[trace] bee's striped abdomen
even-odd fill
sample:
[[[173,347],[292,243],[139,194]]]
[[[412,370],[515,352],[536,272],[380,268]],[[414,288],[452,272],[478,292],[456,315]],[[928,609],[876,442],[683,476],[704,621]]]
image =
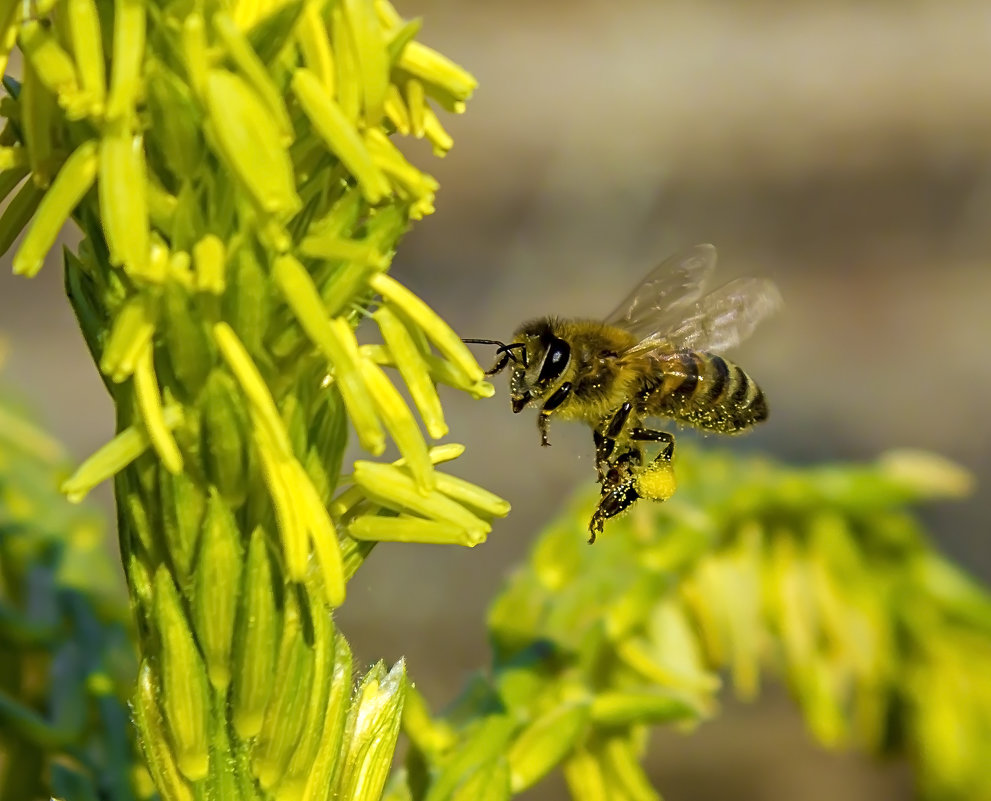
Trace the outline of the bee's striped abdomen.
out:
[[[680,351],[659,361],[662,380],[647,390],[643,396],[644,414],[670,417],[702,429],[724,433],[734,433],[748,428],[767,418],[767,405],[763,391],[738,365],[718,355],[700,352]]]

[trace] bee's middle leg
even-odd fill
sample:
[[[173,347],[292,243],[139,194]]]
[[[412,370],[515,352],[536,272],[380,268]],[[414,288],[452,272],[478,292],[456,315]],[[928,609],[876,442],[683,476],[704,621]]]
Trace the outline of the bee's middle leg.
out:
[[[633,407],[632,402],[627,401],[614,412],[611,417],[605,419],[600,426],[601,430],[594,431],[597,465],[601,467],[611,457],[616,445],[616,440],[622,432],[631,414]]]
[[[541,436],[541,446],[550,446],[548,437],[550,417],[554,410],[558,408],[562,403],[570,397],[572,389],[572,382],[565,382],[549,397],[542,407],[538,415],[538,426]]]

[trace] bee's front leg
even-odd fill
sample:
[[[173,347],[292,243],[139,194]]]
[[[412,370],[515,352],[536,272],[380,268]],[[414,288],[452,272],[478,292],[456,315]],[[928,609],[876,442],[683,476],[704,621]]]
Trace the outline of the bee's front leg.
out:
[[[538,426],[541,436],[541,446],[550,446],[548,438],[549,424],[551,413],[569,398],[572,390],[572,382],[565,382],[549,397],[540,410],[538,417]]]

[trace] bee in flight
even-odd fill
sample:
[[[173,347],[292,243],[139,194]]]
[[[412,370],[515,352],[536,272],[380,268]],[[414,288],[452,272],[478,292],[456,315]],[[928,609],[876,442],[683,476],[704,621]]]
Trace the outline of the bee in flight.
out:
[[[468,343],[497,345],[497,363],[486,373],[493,376],[508,367],[512,409],[517,414],[528,406],[539,407],[537,422],[542,445],[547,446],[550,417],[582,421],[592,427],[601,497],[588,527],[592,543],[606,520],[628,509],[639,497],[665,501],[676,489],[672,467],[674,436],[647,424],[650,418],[665,418],[706,431],[728,434],[742,432],[767,419],[768,409],[763,391],[741,367],[715,353],[734,346],[750,335],[758,323],[780,306],[780,295],[770,280],[739,278],[705,295],[705,285],[716,264],[716,248],[705,243],[667,259],[644,278],[614,312],[602,321],[544,317],[519,326],[510,344],[494,340],[465,339]],[[644,445],[657,442],[661,450],[651,461],[645,461]]]

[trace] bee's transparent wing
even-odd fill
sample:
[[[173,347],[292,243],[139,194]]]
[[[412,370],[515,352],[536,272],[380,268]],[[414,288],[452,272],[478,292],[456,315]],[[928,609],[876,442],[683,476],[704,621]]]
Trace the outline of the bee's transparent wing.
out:
[[[716,248],[710,244],[701,244],[667,258],[645,277],[605,320],[606,324],[622,328],[643,339],[655,332],[673,328],[686,318],[686,314],[694,302],[700,298],[706,281],[716,265]]]
[[[775,285],[769,279],[741,278],[730,282],[702,298],[689,309],[680,322],[667,330],[659,330],[648,335],[628,351],[629,356],[683,350],[719,352],[734,347],[752,334],[759,322],[777,310],[781,304],[781,296]]]

